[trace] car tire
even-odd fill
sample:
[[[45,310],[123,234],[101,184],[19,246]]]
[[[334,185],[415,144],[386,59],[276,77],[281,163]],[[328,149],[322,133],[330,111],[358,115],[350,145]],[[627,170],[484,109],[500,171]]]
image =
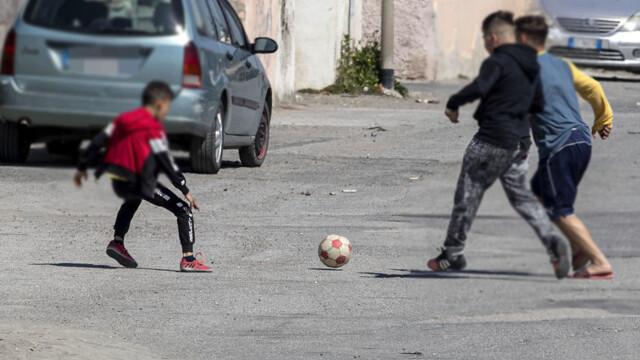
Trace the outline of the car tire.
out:
[[[270,112],[269,105],[265,103],[262,114],[260,124],[253,143],[249,146],[244,147],[239,150],[240,159],[243,166],[248,167],[260,167],[263,163],[266,157],[269,145],[270,125]]]
[[[0,120],[0,162],[9,163],[24,163],[29,155],[30,149],[30,143],[28,131],[28,128],[24,125],[8,121]]]
[[[61,155],[69,156],[74,158],[78,156],[81,143],[81,140],[55,140],[46,143],[46,148],[50,154]]]
[[[220,170],[222,165],[222,161],[224,138],[224,109],[219,105],[212,125],[205,137],[193,137],[191,141],[190,156],[191,167],[194,172],[209,174],[217,174]]]

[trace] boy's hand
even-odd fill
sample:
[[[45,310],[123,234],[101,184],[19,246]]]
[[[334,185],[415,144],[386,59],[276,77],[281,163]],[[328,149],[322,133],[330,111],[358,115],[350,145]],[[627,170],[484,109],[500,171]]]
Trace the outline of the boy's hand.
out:
[[[87,172],[85,171],[77,171],[74,176],[73,179],[75,185],[79,190],[82,186],[82,179],[84,179],[86,181],[88,178]]]
[[[599,134],[601,138],[601,139],[605,140],[609,137],[612,130],[612,126],[610,125],[606,125],[602,130],[598,131],[592,131],[593,137],[596,138],[596,135]]]
[[[194,208],[199,211],[200,211],[200,209],[191,193],[187,193],[185,196],[188,201],[190,204],[190,210],[193,210]]]
[[[458,119],[459,117],[459,112],[458,110],[454,111],[449,109],[446,109],[445,114],[449,119],[452,123],[456,124],[460,121]]]

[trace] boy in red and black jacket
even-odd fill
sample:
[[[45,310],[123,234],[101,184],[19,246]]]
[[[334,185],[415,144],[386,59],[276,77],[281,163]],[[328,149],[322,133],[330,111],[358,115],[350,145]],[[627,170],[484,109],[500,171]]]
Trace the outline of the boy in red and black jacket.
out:
[[[167,137],[163,124],[175,95],[166,83],[155,81],[147,85],[142,96],[143,107],[118,116],[102,133],[93,138],[88,148],[81,154],[78,170],[74,177],[74,182],[79,189],[82,185],[82,180],[87,178],[87,166],[99,156],[102,149],[106,148],[106,153],[96,172],[98,178],[105,173],[111,178],[114,191],[124,202],[118,213],[114,227],[114,240],[110,242],[107,248],[107,254],[123,266],[134,269],[138,265],[124,246],[124,238],[129,229],[132,218],[143,200],[171,211],[177,218],[180,239],[183,255],[180,265],[180,271],[197,272],[210,272],[211,268],[204,264],[204,256],[200,253],[202,260],[197,260],[192,252],[195,238],[192,209],[200,210],[186,184],[185,178],[179,170],[169,152]],[[160,172],[166,174],[176,188],[180,190],[188,202],[188,204],[156,180]]]

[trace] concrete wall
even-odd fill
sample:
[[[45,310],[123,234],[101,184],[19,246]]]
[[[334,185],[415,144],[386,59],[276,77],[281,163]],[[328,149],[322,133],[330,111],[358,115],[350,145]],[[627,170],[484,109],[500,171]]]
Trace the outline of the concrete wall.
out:
[[[362,2],[367,0],[230,0],[241,18],[250,38],[258,36],[268,36],[279,41],[280,49],[276,54],[260,56],[267,69],[278,101],[289,101],[293,99],[296,90],[307,88],[321,89],[335,82],[336,74],[336,67],[340,52],[340,44],[344,34],[350,34],[353,39],[360,40],[362,33]]]
[[[436,50],[431,55],[436,62],[435,66],[436,70],[434,77],[426,80],[443,80],[455,78],[459,76],[472,77],[476,75],[480,64],[487,56],[482,39],[481,24],[486,15],[499,9],[512,11],[518,16],[526,13],[530,2],[526,0],[432,0],[433,12],[437,14],[435,18],[435,29],[437,41]]]
[[[431,54],[436,47],[435,16],[433,7],[428,0],[396,0],[394,4],[395,10],[394,22],[395,28],[395,56],[396,76],[402,79],[414,79],[433,78],[435,73],[435,63],[430,58]],[[363,32],[365,37],[379,34],[381,23],[381,0],[366,0],[363,5]]]
[[[351,34],[352,38],[359,39],[361,34],[361,0],[297,0],[294,26],[295,26],[296,49],[295,88],[300,89],[310,88],[319,89],[334,83],[336,78],[336,65],[340,56],[341,44],[344,34]]]
[[[433,81],[453,79],[462,76],[471,77],[476,74],[480,64],[486,56],[481,37],[481,23],[485,16],[492,12],[500,9],[513,11],[516,15],[521,15],[529,11],[537,0],[395,0],[395,19],[396,33],[395,38],[396,76],[402,79],[411,79]],[[380,18],[381,0],[366,0],[363,4],[363,26],[365,35],[380,30]]]
[[[274,38],[279,44],[280,48],[277,54],[259,55],[266,69],[277,101],[288,101],[294,98],[295,91],[294,87],[295,61],[295,39],[293,26],[296,0],[230,0],[243,22],[247,34],[251,41],[257,37],[264,36]]]

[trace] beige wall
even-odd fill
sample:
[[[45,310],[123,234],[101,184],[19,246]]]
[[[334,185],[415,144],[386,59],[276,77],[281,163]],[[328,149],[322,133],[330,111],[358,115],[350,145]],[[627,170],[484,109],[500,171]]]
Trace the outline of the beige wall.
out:
[[[486,57],[481,38],[481,22],[487,14],[500,9],[513,11],[517,15],[522,15],[531,9],[536,0],[395,0],[395,44],[396,76],[402,79],[411,79],[433,81],[454,79],[460,76],[471,77],[475,75],[482,60]],[[380,30],[380,16],[381,0],[366,0],[363,5],[363,25],[365,34]]]
[[[455,78],[460,75],[471,77],[476,74],[480,63],[487,57],[482,38],[481,23],[486,15],[499,9],[512,11],[518,16],[526,13],[530,4],[528,0],[431,0],[434,11],[437,15],[435,19],[435,31],[437,35],[436,51],[432,55],[436,62],[435,66],[436,70],[435,75],[431,80],[443,80]]]
[[[434,18],[435,14],[429,0],[395,0],[394,4],[395,10],[394,18],[395,32],[395,58],[396,76],[403,79],[413,79],[434,78],[435,64],[430,58],[436,43]],[[366,37],[380,31],[381,21],[381,0],[365,0],[363,6],[363,32]]]
[[[279,42],[280,48],[277,54],[259,55],[265,67],[273,88],[275,98],[280,101],[286,101],[294,97],[294,83],[292,79],[295,68],[294,38],[292,34],[293,28],[291,24],[293,20],[295,0],[230,0],[243,22],[247,34],[251,41],[260,36],[270,37]]]

